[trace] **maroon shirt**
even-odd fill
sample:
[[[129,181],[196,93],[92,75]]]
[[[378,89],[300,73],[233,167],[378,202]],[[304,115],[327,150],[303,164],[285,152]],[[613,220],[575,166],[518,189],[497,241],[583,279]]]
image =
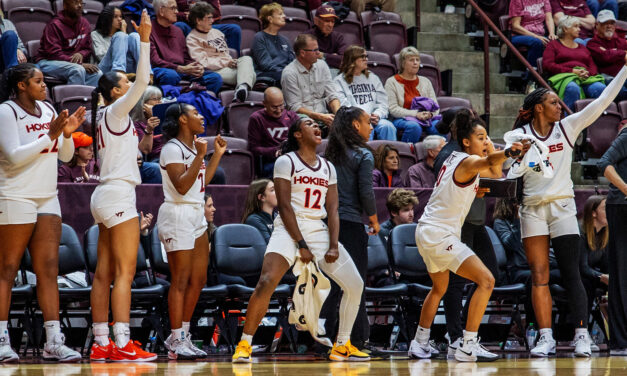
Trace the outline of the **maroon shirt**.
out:
[[[70,167],[66,164],[61,165],[58,170],[58,182],[86,183],[99,183],[100,179],[99,172],[95,171],[95,162],[92,158],[85,167],[85,170],[91,179],[85,180],[82,170],[81,166]]]
[[[173,25],[166,27],[161,26],[155,19],[152,23],[152,29],[150,37],[150,57],[152,68],[156,67],[167,68],[176,70],[178,66],[191,64],[193,61],[188,52],[185,36],[180,28]]]
[[[587,42],[587,47],[600,72],[612,76],[616,76],[621,69],[625,64],[625,56],[627,49],[627,41],[623,38],[619,38],[615,32],[613,38],[609,40],[601,38],[597,35]],[[601,48],[605,48],[604,52]]]
[[[147,154],[147,161],[151,161],[158,160],[160,156],[160,152],[165,142],[163,135],[153,135],[153,146],[151,152]],[[137,121],[138,122],[134,122],[134,126],[137,132],[138,139],[140,143],[146,132],[146,123]]]
[[[295,112],[286,110],[279,119],[269,116],[266,112],[264,108],[253,113],[249,119],[248,134],[249,150],[255,155],[260,155],[270,160],[276,160],[276,152],[280,147],[281,143],[287,139],[288,129],[299,117]]]
[[[436,179],[435,173],[432,167],[429,167],[425,161],[423,161],[411,166],[408,170],[408,177],[405,186],[413,188],[434,188]]]
[[[315,26],[307,32],[316,36],[319,48],[325,55],[325,60],[328,66],[332,68],[339,68],[340,67],[344,52],[348,46],[344,40],[344,36],[340,33],[334,30],[327,37],[319,30],[317,26]]]
[[[67,17],[62,10],[44,29],[40,42],[40,47],[35,62],[42,60],[70,61],[72,56],[76,53],[80,53],[83,57],[83,62],[88,64],[92,51],[91,27],[87,18],[81,17],[75,20]]]
[[[550,0],[551,10],[554,15],[555,14],[561,12],[566,15],[583,18],[592,13],[587,5],[586,0]],[[588,30],[581,26],[580,31],[579,37],[584,39],[589,38],[593,36],[592,30]]]
[[[587,48],[581,44],[577,44],[577,48],[569,48],[565,46],[558,40],[553,40],[548,43],[544,51],[542,63],[544,70],[551,75],[554,75],[560,73],[570,73],[574,67],[582,67],[586,68],[591,76],[596,75],[598,71],[597,67],[593,60],[591,55]]]

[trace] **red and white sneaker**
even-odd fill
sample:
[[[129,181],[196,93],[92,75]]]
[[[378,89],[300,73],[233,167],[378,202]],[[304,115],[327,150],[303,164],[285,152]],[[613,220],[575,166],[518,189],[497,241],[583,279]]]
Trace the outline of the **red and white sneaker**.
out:
[[[152,361],[157,359],[157,354],[144,351],[141,347],[141,343],[131,340],[122,348],[115,346],[113,349],[110,356],[110,360],[117,362],[141,362]]]
[[[92,346],[90,356],[90,361],[105,361],[110,359],[112,351],[115,347],[114,342],[109,338],[109,344],[105,346],[99,345],[96,341]]]

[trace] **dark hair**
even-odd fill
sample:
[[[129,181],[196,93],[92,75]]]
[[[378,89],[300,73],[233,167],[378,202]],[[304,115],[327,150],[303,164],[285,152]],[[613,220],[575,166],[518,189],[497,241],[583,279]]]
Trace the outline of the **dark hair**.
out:
[[[536,89],[525,97],[522,107],[519,110],[519,112],[514,124],[513,129],[521,128],[525,125],[530,123],[534,116],[534,109],[535,105],[543,102],[547,94],[551,92],[549,89],[543,88]]]
[[[202,1],[198,1],[190,8],[188,18],[188,22],[191,27],[194,28],[196,27],[198,20],[199,20],[210,14],[214,15],[215,9],[211,5],[206,2]]]
[[[459,111],[456,115],[453,123],[454,131],[456,135],[456,139],[462,151],[464,150],[463,139],[469,139],[474,130],[478,126],[483,126],[485,129],[485,124],[480,118],[474,117],[470,111]]]
[[[113,22],[115,11],[116,9],[121,10],[114,6],[108,6],[104,7],[104,8],[98,17],[94,29],[96,31],[100,34],[106,37],[109,36],[113,26],[112,24]],[[124,29],[120,31],[126,32]]]
[[[281,155],[283,155],[293,151],[297,151],[300,146],[295,136],[295,133],[301,130],[301,125],[304,121],[305,118],[299,118],[289,127],[287,139],[281,144]]]
[[[357,120],[365,112],[357,107],[341,107],[336,114],[328,136],[328,143],[325,154],[325,157],[335,165],[339,165],[346,161],[346,154],[349,149],[356,150],[360,148],[366,148],[371,151],[371,149],[359,134],[353,125],[353,121]]]
[[[514,197],[512,198],[501,198],[497,199],[494,209],[493,215],[493,219],[500,219],[512,221],[516,218],[516,213],[515,209],[518,204],[518,199]]]
[[[375,154],[375,168],[384,173],[385,160],[389,153],[393,151],[399,156],[399,162],[400,160],[400,154],[397,148],[389,144],[383,144],[378,147]],[[399,173],[400,171],[400,164],[399,166]]]
[[[317,39],[314,35],[310,34],[299,34],[296,38],[294,42],[293,49],[296,55],[298,55],[301,50],[305,49],[306,46],[309,40],[312,40],[317,41]]]
[[[250,184],[248,189],[246,198],[245,207],[241,221],[243,224],[251,214],[262,211],[262,204],[258,197],[259,195],[264,193],[267,187],[271,180],[267,179],[259,179],[254,181]]]
[[[179,117],[186,113],[186,107],[194,107],[189,104],[181,102],[177,102],[170,105],[166,110],[165,114],[165,118],[162,124],[162,132],[166,140],[169,140],[177,137],[179,132]]]
[[[35,71],[40,70],[35,64],[29,63],[22,63],[5,70],[2,76],[2,81],[0,84],[0,102],[3,102],[18,95],[18,83],[27,81],[34,76]]]
[[[119,87],[119,82],[121,78],[121,74],[115,71],[105,73],[101,76],[98,82],[98,86],[92,91],[91,98],[91,124],[93,141],[92,142],[94,154],[95,168],[98,169],[98,140],[99,136],[97,133],[97,118],[99,98],[101,94],[107,103],[112,102],[111,90],[114,88]]]

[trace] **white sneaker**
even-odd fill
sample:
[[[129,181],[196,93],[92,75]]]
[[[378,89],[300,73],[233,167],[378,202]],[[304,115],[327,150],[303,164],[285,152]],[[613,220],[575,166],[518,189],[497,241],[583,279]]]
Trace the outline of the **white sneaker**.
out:
[[[611,349],[610,352],[610,356],[627,356],[627,348],[624,348],[620,349]]]
[[[8,335],[0,337],[0,363],[4,363],[15,362],[19,361],[19,357],[17,353],[13,350],[10,344],[10,339]]]
[[[172,347],[173,341],[172,334],[171,334],[165,339],[164,344],[164,346],[168,351],[172,351]]]
[[[408,351],[408,354],[411,359],[427,359],[431,358],[433,354],[431,349],[431,345],[429,343],[425,344],[421,344],[414,339],[411,342],[410,347]]]
[[[189,333],[187,333],[186,338],[186,343],[187,341],[190,347],[195,353],[197,358],[203,358],[207,357],[207,353],[193,344],[191,341],[191,334]]]
[[[547,357],[550,355],[555,355],[556,351],[556,341],[552,337],[543,334],[539,338],[534,348],[530,350],[530,355],[537,357]]]
[[[577,336],[574,341],[575,345],[574,355],[577,357],[591,357],[591,340],[588,334],[585,334],[581,334]]]
[[[434,355],[439,355],[440,351],[437,348],[437,346],[434,340],[430,340],[429,342],[431,354]]]
[[[65,337],[63,333],[57,333],[52,339],[52,341],[47,341],[44,346],[44,350],[43,355],[44,360],[56,360],[60,362],[75,362],[81,360],[81,354],[65,345]]]
[[[192,345],[185,340],[176,339],[170,342],[170,349],[168,352],[168,359],[174,360],[179,359],[187,359],[191,360],[196,358],[196,354],[192,348]]]
[[[462,337],[458,338],[452,343],[449,342],[447,354],[447,358],[449,359],[453,359],[455,356],[455,355],[457,348],[461,346],[462,342]]]
[[[458,347],[455,353],[455,359],[461,362],[472,362],[479,361],[483,362],[496,360],[499,356],[496,354],[492,353],[479,343],[480,338],[474,338],[467,340],[463,341],[461,346]]]

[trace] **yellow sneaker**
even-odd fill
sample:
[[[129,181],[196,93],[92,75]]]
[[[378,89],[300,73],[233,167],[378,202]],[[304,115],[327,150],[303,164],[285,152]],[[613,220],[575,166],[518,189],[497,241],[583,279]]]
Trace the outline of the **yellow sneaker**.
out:
[[[328,359],[335,361],[369,361],[370,359],[369,355],[361,351],[351,344],[350,340],[344,345],[339,345],[336,343],[332,349]]]
[[[251,353],[252,355],[252,348],[250,344],[245,340],[241,340],[236,347],[235,352],[232,358],[232,363],[248,363],[252,362]]]

